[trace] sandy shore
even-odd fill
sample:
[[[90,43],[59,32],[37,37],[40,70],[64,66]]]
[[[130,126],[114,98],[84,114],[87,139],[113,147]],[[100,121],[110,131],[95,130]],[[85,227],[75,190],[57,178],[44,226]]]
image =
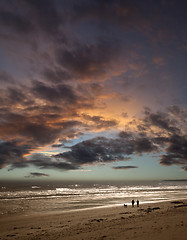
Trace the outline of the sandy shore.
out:
[[[117,207],[94,209],[77,211],[66,213],[53,214],[37,215],[38,214],[28,216],[18,215],[11,216],[7,215],[0,219],[0,239],[16,239],[23,240],[21,239],[38,240],[40,239],[45,240],[47,239],[52,240],[63,239],[67,240],[96,239],[119,239],[160,240],[186,240],[187,232],[187,199],[177,203],[167,202],[152,204],[146,204],[142,205],[138,208],[129,206],[125,208],[121,206]]]

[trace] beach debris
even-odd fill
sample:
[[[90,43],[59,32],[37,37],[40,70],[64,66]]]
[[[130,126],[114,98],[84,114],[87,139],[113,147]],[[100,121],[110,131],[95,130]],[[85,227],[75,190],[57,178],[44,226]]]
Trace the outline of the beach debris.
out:
[[[156,207],[152,208],[152,210],[159,210],[161,208],[159,207]]]
[[[187,204],[182,204],[184,205],[180,205],[174,206],[174,208],[185,207],[187,207]]]
[[[179,201],[173,201],[170,203],[175,204],[183,204],[185,202]]]
[[[152,212],[152,208],[147,208],[146,211],[147,213]]]
[[[151,208],[149,207],[144,211],[148,213],[154,211],[155,210],[159,210],[160,208],[161,207],[157,207]]]
[[[31,229],[41,229],[41,227],[31,227]]]
[[[94,222],[95,221],[100,222],[104,220],[105,219],[100,218],[102,219],[94,219],[90,220],[90,222]]]
[[[138,211],[145,211],[145,210],[141,208],[142,209],[138,209]]]

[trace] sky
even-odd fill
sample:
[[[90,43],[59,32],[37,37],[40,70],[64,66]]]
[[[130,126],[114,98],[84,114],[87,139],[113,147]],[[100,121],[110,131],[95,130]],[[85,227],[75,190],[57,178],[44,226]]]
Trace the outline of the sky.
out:
[[[33,180],[86,181],[113,180],[117,181],[140,180],[187,179],[187,112],[186,108],[187,100],[187,25],[187,2],[182,0],[48,0],[0,0],[0,180]]]

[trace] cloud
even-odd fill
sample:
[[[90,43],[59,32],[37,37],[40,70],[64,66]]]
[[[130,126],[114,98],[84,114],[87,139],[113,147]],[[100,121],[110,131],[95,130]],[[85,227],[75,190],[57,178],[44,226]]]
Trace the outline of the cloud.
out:
[[[106,120],[101,116],[91,116],[87,114],[82,114],[83,119],[86,120],[88,125],[89,125],[89,123],[93,124],[93,127],[97,129],[101,129],[103,128],[105,129],[115,127],[119,124],[118,123],[116,120]]]
[[[31,173],[27,176],[24,177],[26,178],[39,177],[47,177],[51,176],[48,174],[37,172],[29,172]]]
[[[32,145],[36,150],[40,145],[53,144],[58,138],[62,140],[70,139],[82,134],[81,131],[87,127],[82,121],[77,113],[81,109],[93,107],[93,101],[85,96],[81,96],[80,91],[79,92],[67,85],[54,85],[50,86],[43,83],[35,82],[31,88],[18,85],[16,88],[10,87],[4,90],[0,90],[1,95],[0,100],[1,107],[0,108],[0,138],[6,141],[14,139],[21,139],[26,144]]]
[[[18,103],[24,104],[25,98],[25,94],[19,90],[14,88],[8,88],[8,92],[6,93],[8,93],[7,97],[10,103],[12,102],[10,101],[14,102],[15,103],[13,104]]]
[[[14,83],[14,78],[8,73],[4,71],[1,71],[0,74],[0,82],[5,83]]]
[[[114,137],[109,138],[105,137],[98,137],[89,139],[68,147],[68,151],[64,152],[60,152],[60,147],[64,147],[66,142],[78,136],[82,135],[86,131],[96,129],[106,129],[117,126],[117,122],[112,120],[105,120],[102,116],[96,115],[91,116],[87,114],[75,115],[78,120],[68,120],[62,118],[62,113],[57,114],[58,109],[51,107],[54,112],[48,112],[48,108],[35,109],[37,114],[33,115],[11,113],[8,109],[0,109],[1,120],[0,125],[0,133],[2,138],[7,138],[7,141],[2,141],[0,145],[0,164],[1,168],[10,165],[9,171],[15,168],[21,168],[33,165],[41,169],[50,169],[69,170],[80,169],[83,165],[104,164],[108,162],[125,161],[130,159],[133,155],[152,154],[161,152],[163,153],[159,160],[162,165],[169,166],[173,164],[182,166],[187,164],[186,160],[187,158],[187,137],[183,127],[185,111],[174,107],[171,115],[171,108],[168,114],[161,112],[153,113],[150,109],[146,109],[145,115],[141,120],[136,119],[133,126],[138,127],[129,131],[121,131]],[[27,155],[42,146],[52,144],[53,147],[59,148],[59,153],[51,156],[47,156],[42,154],[33,154],[29,157]],[[14,95],[18,102],[19,98],[15,93]],[[40,110],[45,111],[41,114]],[[176,112],[181,114],[173,114]],[[58,144],[54,143],[58,140]],[[15,139],[14,141],[9,139]]]
[[[67,72],[59,68],[57,69],[52,70],[51,68],[45,68],[43,71],[42,76],[43,74],[44,79],[50,82],[55,83],[60,83],[65,82],[71,79],[72,79],[72,75]]]
[[[183,165],[187,164],[187,136],[172,135],[168,140],[168,146],[166,150],[166,154],[163,155],[160,160],[160,163],[164,165],[169,166],[174,164],[179,165]]]
[[[21,158],[19,162],[13,162],[15,161],[10,162],[9,160],[8,164],[10,165],[9,171],[14,169],[17,168],[23,168],[28,167],[31,165],[32,165],[39,168],[40,169],[52,169],[66,171],[71,170],[75,170],[80,168],[78,165],[69,163],[62,161],[57,160],[57,159],[52,156],[50,156],[40,153],[35,153],[24,159],[26,161],[22,162],[21,160]]]
[[[41,169],[48,169],[65,170],[72,170],[79,169],[79,166],[77,166],[74,164],[69,163],[61,161],[57,161],[55,158],[48,156],[47,156],[43,154],[34,154],[29,157],[28,164],[31,164],[35,166],[40,168]]]
[[[54,86],[50,86],[43,83],[42,82],[34,81],[32,91],[35,96],[41,99],[43,99],[50,102],[62,102],[72,104],[76,104],[77,100],[78,102],[78,97],[74,91],[70,86],[62,84]]]
[[[35,122],[35,119],[30,118],[26,116],[19,115],[13,114],[8,114],[3,118],[7,121],[0,124],[0,135],[1,137],[12,138],[10,137],[16,138],[20,138],[25,139],[26,142],[32,142],[33,146],[44,145],[53,142],[60,134],[60,127],[54,127],[47,124],[47,122],[43,122],[39,120]]]
[[[34,100],[29,93],[26,88],[25,86],[24,88],[21,86],[11,85],[12,86],[2,89],[0,89],[0,101],[2,104],[2,106],[6,107],[7,110],[13,108],[15,112],[16,109],[18,104],[24,107],[29,106],[34,104]]]
[[[133,26],[133,24],[138,25],[141,20],[141,15],[139,10],[136,5],[136,3],[133,3],[133,4],[129,1],[122,1],[118,0],[116,1],[112,0],[108,1],[101,1],[97,0],[95,1],[87,1],[75,2],[72,14],[72,21],[78,21],[91,18],[103,23],[104,24],[115,24],[118,28],[119,26],[123,27],[128,28]]]
[[[167,130],[165,131],[175,134],[175,133],[179,133],[180,131],[176,126],[177,123],[175,119],[172,119],[168,117],[170,116],[166,113],[161,112],[153,113],[148,109],[146,109],[145,112],[145,116],[144,121],[147,125],[148,126],[155,126],[163,130]]]
[[[161,156],[159,160],[162,165],[166,165],[168,166],[173,164],[180,165],[185,165],[187,157],[187,143],[186,134],[182,135],[180,128],[180,120],[179,122],[174,118],[170,118],[168,114],[163,112],[153,113],[150,110],[145,112],[145,118],[143,118],[142,125],[137,125],[139,130],[130,132],[123,131],[119,132],[119,135],[115,138],[98,137],[84,141],[70,147],[71,150],[66,152],[60,153],[54,156],[54,157],[58,159],[62,159],[68,162],[77,164],[78,165],[102,163],[118,161],[125,160],[135,154],[141,155],[147,153],[151,154],[165,151],[165,154]],[[95,120],[98,121],[101,119],[97,117],[92,119],[92,116],[83,116],[91,121]],[[153,130],[156,125],[157,131]]]
[[[52,37],[58,34],[60,25],[63,23],[63,17],[58,13],[57,8],[55,4],[49,0],[38,0],[40,1],[34,0],[22,0],[20,1],[14,1],[14,3],[9,2],[5,3],[1,6],[2,10],[0,14],[0,22],[4,27],[8,27],[13,31],[18,34],[28,34],[30,33],[35,34],[39,31],[51,36]],[[18,6],[19,4],[19,9],[16,8],[15,5]]]
[[[27,16],[19,15],[18,13],[6,11],[1,11],[0,14],[0,24],[5,27],[7,28],[7,27],[19,34],[29,34],[29,33],[34,31],[34,26],[30,20]]]
[[[187,113],[186,109],[183,108],[175,105],[171,105],[173,106],[169,106],[168,109],[169,114],[171,114],[175,119],[176,117],[177,121],[183,122],[186,126]]]
[[[71,151],[69,151],[55,155],[54,157],[58,159],[63,159],[68,162],[79,165],[86,164],[102,163],[107,162],[121,160],[124,158],[123,153],[120,148],[120,144],[118,142],[117,147],[116,147],[112,145],[114,140],[112,139],[108,139],[103,137],[99,137],[97,138],[96,138],[81,142],[71,147]],[[116,153],[116,151],[118,147],[118,151]]]
[[[125,143],[126,151],[127,154],[131,154],[136,153],[136,154],[156,152],[158,149],[157,145],[148,137],[143,135],[138,136],[138,135],[131,132],[125,132],[123,131],[119,133],[120,140],[121,138],[124,143]]]
[[[24,1],[25,7],[27,4],[27,10],[29,9],[32,13],[34,17],[34,19],[43,31],[53,36],[52,34],[57,34],[59,27],[63,21],[61,16],[58,14],[57,9],[53,1],[47,0],[26,0],[28,1]]]
[[[94,44],[86,45],[76,43],[74,47],[70,49],[56,49],[56,58],[58,63],[65,68],[74,75],[76,79],[81,79],[79,80],[87,81],[93,78],[96,80],[98,79],[102,80],[106,78],[107,71],[111,71],[112,65],[111,63],[117,58],[120,47],[112,42],[107,42],[101,40]]]
[[[144,132],[148,129],[152,136],[152,142],[158,145],[159,149],[165,152],[160,158],[159,160],[161,164],[166,166],[175,165],[185,165],[187,162],[187,141],[186,126],[185,128],[186,122],[186,111],[178,106],[172,106],[168,108],[168,112],[163,113],[163,112],[152,113],[149,109],[145,111],[145,117],[143,121]],[[157,130],[153,129],[156,125]]]
[[[16,164],[23,167],[24,165],[25,167],[26,158],[23,156],[29,153],[31,149],[28,145],[19,145],[19,143],[17,142],[11,141],[13,142],[8,142],[0,141],[0,170],[8,165],[13,164],[17,165]]]
[[[130,169],[139,168],[136,166],[115,166],[117,167],[112,167],[113,169],[118,170],[126,170]]]
[[[68,162],[73,163],[80,165],[87,164],[101,163],[125,160],[128,160],[127,156],[134,154],[141,154],[145,152],[149,153],[156,151],[157,147],[149,139],[138,137],[136,139],[129,137],[127,138],[121,135],[120,137],[113,139],[111,138],[99,137],[87,140],[79,143],[71,147],[71,151],[69,151],[55,155],[54,157],[58,159],[63,159]],[[131,134],[128,135],[131,136]]]
[[[176,69],[176,73],[180,72],[178,80],[183,79],[179,66],[183,68],[183,64],[175,64],[175,60],[180,56],[180,48],[173,49],[177,46],[184,46],[184,36],[186,17],[184,3],[161,1],[155,2],[151,1],[91,0],[72,1],[44,0],[13,0],[9,1],[0,1],[0,22],[1,32],[0,36],[2,55],[2,69],[0,73],[0,137],[1,156],[0,166],[10,165],[14,168],[21,168],[32,164],[39,167],[69,170],[79,168],[83,165],[109,162],[129,159],[132,155],[150,154],[161,152],[160,163],[168,166],[174,164],[184,166],[186,157],[186,112],[178,106],[172,106],[168,108],[168,112],[153,112],[149,109],[145,109],[145,115],[140,119],[135,120],[125,126],[123,131],[122,126],[140,106],[145,99],[150,104],[148,94],[153,100],[155,95],[161,97],[164,92],[162,100],[167,102],[168,95],[174,97],[168,88],[173,86],[172,79],[176,79],[175,71],[171,73],[174,77],[169,80],[168,69]],[[59,153],[46,159],[43,155],[31,160],[27,156],[47,144],[58,149]],[[168,64],[160,73],[156,73],[153,64],[163,66],[166,60]],[[114,130],[112,138],[103,137],[97,138],[99,130],[103,136]],[[68,148],[66,153],[60,150],[68,140],[68,145],[78,143]],[[89,140],[77,143],[82,140],[85,133],[91,136]],[[145,86],[144,90],[137,90],[140,85]],[[153,54],[155,47],[157,48],[157,55]],[[114,136],[117,131],[121,132]],[[122,116],[126,119],[121,120]]]

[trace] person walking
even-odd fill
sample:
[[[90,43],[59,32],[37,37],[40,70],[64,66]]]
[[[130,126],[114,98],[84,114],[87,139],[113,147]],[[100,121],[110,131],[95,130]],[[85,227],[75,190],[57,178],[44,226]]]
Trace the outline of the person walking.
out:
[[[133,199],[132,201],[132,207],[134,207],[134,205],[135,201]]]
[[[139,200],[137,200],[137,207],[139,207]]]

